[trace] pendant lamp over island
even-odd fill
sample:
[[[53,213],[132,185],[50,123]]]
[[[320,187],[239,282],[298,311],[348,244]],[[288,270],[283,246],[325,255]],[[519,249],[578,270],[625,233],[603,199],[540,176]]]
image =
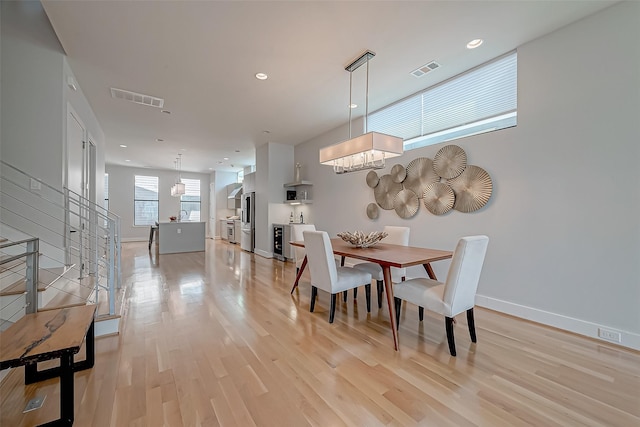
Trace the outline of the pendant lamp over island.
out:
[[[350,96],[349,105],[352,106],[352,73],[363,64],[367,64],[366,95],[365,134],[351,138],[351,108],[349,108],[349,139],[344,141],[321,149],[319,153],[320,164],[332,166],[336,174],[341,174],[363,170],[384,168],[386,159],[403,155],[403,139],[398,137],[375,132],[368,132],[368,91],[369,61],[376,54],[368,50],[345,68],[350,74]]]
[[[178,157],[174,163],[178,172],[178,176],[175,184],[171,188],[171,196],[178,197],[185,194],[185,184],[181,182],[181,155],[179,152]]]

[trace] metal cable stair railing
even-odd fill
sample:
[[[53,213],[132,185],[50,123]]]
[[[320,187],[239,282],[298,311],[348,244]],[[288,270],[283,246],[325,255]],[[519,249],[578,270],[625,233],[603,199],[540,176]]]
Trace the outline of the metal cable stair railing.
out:
[[[0,242],[0,317],[3,322],[15,322],[27,310],[31,310],[25,288],[20,282],[27,282],[26,275],[27,267],[16,259],[8,260],[24,249],[12,242],[25,241],[32,237],[39,240],[39,279],[36,286],[38,295],[35,301],[36,311],[58,306],[94,303],[98,305],[97,316],[114,316],[121,283],[120,217],[68,189],[59,190],[5,162],[0,159],[0,237],[6,242]]]

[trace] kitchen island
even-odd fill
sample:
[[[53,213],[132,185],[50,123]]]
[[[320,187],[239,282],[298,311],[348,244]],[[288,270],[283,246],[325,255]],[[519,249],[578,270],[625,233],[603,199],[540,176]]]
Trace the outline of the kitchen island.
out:
[[[160,222],[159,225],[157,241],[159,246],[159,254],[164,254],[203,251],[205,250],[205,222],[185,221],[177,221],[175,222]]]

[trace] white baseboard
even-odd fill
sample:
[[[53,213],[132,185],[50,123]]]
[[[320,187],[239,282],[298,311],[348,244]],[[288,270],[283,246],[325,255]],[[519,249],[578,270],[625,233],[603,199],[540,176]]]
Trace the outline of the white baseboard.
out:
[[[616,344],[636,350],[640,350],[640,334],[619,330],[606,325],[602,325],[562,315],[493,298],[481,295],[476,295],[476,305],[517,317],[557,328],[606,342]],[[612,341],[599,337],[598,333],[601,328],[611,332],[619,333],[621,338],[619,342]]]
[[[254,248],[254,252],[255,254],[265,258],[273,258],[273,253],[258,249]]]
[[[150,240],[147,238],[131,237],[129,238],[123,238],[122,237],[121,242],[147,242]],[[154,245],[155,243],[155,238],[154,240]]]

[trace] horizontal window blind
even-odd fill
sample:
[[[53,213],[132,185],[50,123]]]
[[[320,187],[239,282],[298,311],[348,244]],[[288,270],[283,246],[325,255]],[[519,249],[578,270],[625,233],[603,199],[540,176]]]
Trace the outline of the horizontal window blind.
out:
[[[146,176],[141,176],[135,175],[134,202],[134,225],[138,226],[145,225],[153,225],[158,221],[159,211],[158,186],[158,177]]]
[[[373,113],[369,117],[368,130],[379,132],[401,137],[405,140],[405,149],[411,149],[435,143],[483,132],[515,126],[517,119],[517,53],[513,52],[409,97]],[[434,134],[433,138],[426,137]]]
[[[185,184],[185,194],[181,196],[181,220],[200,221],[201,202],[200,185],[200,180],[196,179],[185,179],[180,180]]]

